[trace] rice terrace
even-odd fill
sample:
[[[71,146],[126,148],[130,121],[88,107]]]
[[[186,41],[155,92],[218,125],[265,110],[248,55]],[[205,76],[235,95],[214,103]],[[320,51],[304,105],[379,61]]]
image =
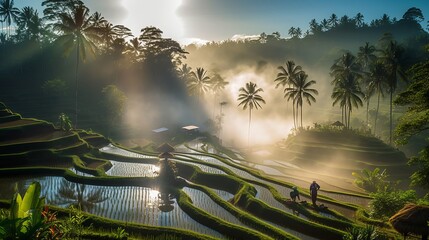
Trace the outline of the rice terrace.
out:
[[[243,1],[169,0],[151,1],[129,0],[108,1],[70,0],[0,0],[0,239],[261,239],[346,240],[427,239],[429,234],[429,113],[429,23],[424,16],[429,7],[423,0],[395,3],[385,0],[354,3],[309,1],[301,6],[291,1]]]

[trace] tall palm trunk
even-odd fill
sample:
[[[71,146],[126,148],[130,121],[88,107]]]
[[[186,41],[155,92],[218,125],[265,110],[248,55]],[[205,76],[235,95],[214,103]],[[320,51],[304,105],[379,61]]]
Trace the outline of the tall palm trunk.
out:
[[[375,118],[374,129],[374,136],[376,133],[377,123],[379,108],[380,96],[380,92],[378,92],[377,106]]]
[[[367,99],[366,114],[366,123],[367,127],[369,123],[369,105],[370,101],[371,100]]]
[[[350,129],[350,125],[351,113],[351,108],[349,108],[348,112],[349,110],[348,117],[348,126]]]
[[[296,117],[296,125],[298,125],[299,117],[299,106],[297,102],[296,105],[296,115],[295,113]],[[299,129],[299,126],[298,127]]]
[[[392,113],[393,97],[393,88],[391,88],[390,95],[390,124],[389,139],[389,143],[391,146],[392,142],[392,130],[393,126],[392,119]]]
[[[248,131],[248,147],[250,147],[250,137],[251,123],[251,108],[249,108],[249,116]]]
[[[77,129],[78,123],[78,74],[80,54],[79,50],[80,48],[80,42],[78,39],[77,44],[77,54],[75,74],[75,129]]]
[[[300,108],[301,108],[300,116],[301,114],[301,129],[303,126],[303,118],[302,120],[303,112],[303,107],[302,104]]]
[[[293,126],[296,130],[296,123],[295,108],[295,102],[294,100],[292,104],[292,108],[293,122]]]

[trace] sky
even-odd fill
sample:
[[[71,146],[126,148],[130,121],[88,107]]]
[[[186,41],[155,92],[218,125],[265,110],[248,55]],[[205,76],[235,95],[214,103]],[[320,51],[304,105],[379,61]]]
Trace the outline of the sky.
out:
[[[422,25],[426,29],[429,16],[429,7],[428,0],[332,0],[326,1],[316,0],[179,0],[83,0],[92,12],[98,11],[108,20],[114,24],[123,24],[132,30],[134,35],[139,35],[140,30],[147,26],[154,26],[160,28],[164,33],[164,37],[169,37],[183,44],[194,42],[215,41],[230,39],[235,35],[258,35],[263,32],[269,34],[278,30],[282,37],[287,37],[288,30],[292,27],[300,27],[304,32],[308,29],[309,23],[313,17],[318,22],[334,13],[339,17],[346,15],[353,17],[359,12],[364,15],[364,21],[369,23],[371,20],[379,18],[385,13],[392,18],[401,19],[403,14],[411,7],[416,7],[422,10],[425,19]],[[42,13],[41,0],[15,0],[15,6],[19,8],[26,6],[32,6],[38,8]]]

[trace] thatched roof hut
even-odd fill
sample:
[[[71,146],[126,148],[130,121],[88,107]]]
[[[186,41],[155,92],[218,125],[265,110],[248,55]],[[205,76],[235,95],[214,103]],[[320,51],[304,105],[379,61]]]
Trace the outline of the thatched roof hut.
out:
[[[330,125],[337,127],[344,127],[344,124],[342,122],[338,121],[335,122]]]
[[[175,149],[170,145],[168,143],[164,143],[158,147],[157,150],[157,151],[161,153],[170,152],[174,152]]]
[[[429,232],[429,228],[428,224],[429,218],[429,206],[424,206],[413,204],[408,204],[400,210],[393,216],[389,220],[395,230],[406,236],[410,233],[420,235],[423,237],[421,238],[427,240]]]

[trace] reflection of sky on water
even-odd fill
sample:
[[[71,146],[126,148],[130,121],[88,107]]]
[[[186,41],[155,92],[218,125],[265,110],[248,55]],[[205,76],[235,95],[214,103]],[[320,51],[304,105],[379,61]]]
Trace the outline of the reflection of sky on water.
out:
[[[221,234],[201,224],[194,220],[181,210],[176,201],[173,204],[174,209],[169,212],[163,212],[158,209],[159,195],[159,191],[144,187],[126,186],[103,186],[85,185],[85,189],[86,199],[91,192],[101,191],[101,198],[106,199],[105,201],[95,204],[88,212],[95,215],[125,222],[132,222],[155,226],[164,226],[185,229],[220,238],[225,238]],[[45,196],[48,204],[58,205],[59,196],[58,192],[64,179],[61,177],[39,177],[30,179],[20,178],[4,178],[0,179],[1,184],[0,195],[8,199],[12,199],[14,192],[13,187],[17,181],[21,192],[24,193],[28,186],[34,181],[40,182],[42,189],[42,196]],[[66,208],[65,205],[59,205]]]

